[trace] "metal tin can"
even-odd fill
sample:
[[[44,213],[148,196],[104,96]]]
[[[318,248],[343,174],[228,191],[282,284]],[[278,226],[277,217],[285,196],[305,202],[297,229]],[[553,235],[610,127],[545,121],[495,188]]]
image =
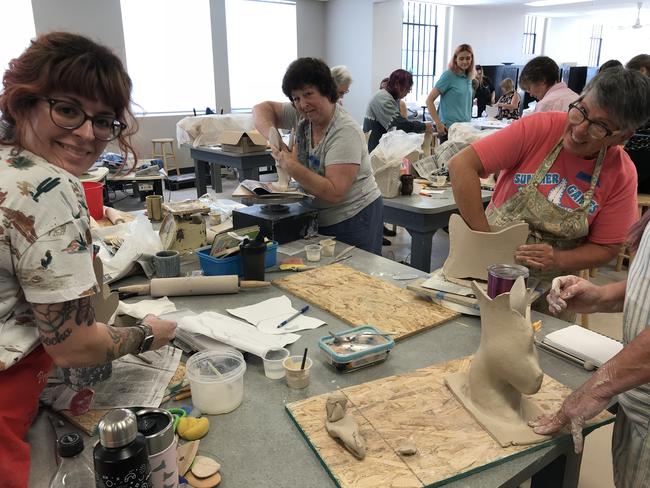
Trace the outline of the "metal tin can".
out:
[[[523,276],[526,283],[529,276],[529,269],[523,266],[514,264],[494,264],[487,267],[488,274],[487,289],[488,296],[493,299],[498,295],[509,292],[518,277]]]

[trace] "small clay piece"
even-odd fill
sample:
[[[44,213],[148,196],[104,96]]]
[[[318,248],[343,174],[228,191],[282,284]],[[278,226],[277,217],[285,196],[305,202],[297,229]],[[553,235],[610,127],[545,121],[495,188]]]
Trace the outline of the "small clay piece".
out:
[[[188,472],[185,477],[189,484],[194,488],[211,488],[215,487],[220,483],[221,479],[220,473],[217,473],[207,478],[199,478],[192,474],[192,472]]]
[[[211,458],[204,456],[199,455],[195,457],[190,469],[192,474],[198,478],[207,478],[219,472],[221,465],[215,460]]]
[[[443,266],[443,273],[447,279],[461,279],[465,278],[487,280],[487,266],[494,264],[515,264],[514,255],[517,248],[526,243],[529,231],[528,223],[517,223],[501,229],[494,229],[490,232],[481,232],[472,230],[458,214],[453,214],[449,219],[449,244],[450,248],[449,255]]]
[[[479,347],[472,360],[469,372],[456,373],[445,377],[445,382],[455,396],[472,415],[481,426],[504,447],[537,443],[549,438],[534,433],[527,422],[538,417],[543,411],[524,395],[534,395],[540,388],[544,378],[533,343],[533,329],[531,325],[526,289],[523,277],[519,277],[510,291],[491,299],[474,283],[473,288],[479,302],[481,314],[481,338]]]
[[[328,397],[326,402],[327,418],[329,422],[336,422],[341,419],[346,415],[347,401],[348,401],[344,394],[340,393],[334,393]]]
[[[326,424],[326,429],[333,438],[340,440],[343,444],[353,455],[359,459],[364,459],[366,451],[366,442],[359,432],[359,426],[353,417],[346,412],[348,399],[344,394],[338,392],[330,395],[326,402],[327,419]]]
[[[417,453],[417,447],[415,443],[412,439],[406,439],[400,443],[400,444],[397,448],[397,453],[401,455],[408,456],[413,455]]]
[[[198,450],[200,441],[196,440],[179,445],[177,449],[177,455],[178,471],[180,475],[185,475],[190,467],[195,457]]]
[[[290,150],[284,143],[278,131],[275,127],[269,127],[269,141],[272,146],[279,150]],[[276,165],[276,169],[278,176],[278,181],[275,185],[278,191],[286,191],[291,178],[286,170]]]

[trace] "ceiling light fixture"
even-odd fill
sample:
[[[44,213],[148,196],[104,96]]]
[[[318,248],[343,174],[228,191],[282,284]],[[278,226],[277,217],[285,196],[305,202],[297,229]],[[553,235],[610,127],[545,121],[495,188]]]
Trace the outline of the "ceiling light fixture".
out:
[[[563,5],[567,5],[581,3],[592,2],[592,0],[539,0],[530,2],[524,4],[527,6],[534,7],[543,7]]]

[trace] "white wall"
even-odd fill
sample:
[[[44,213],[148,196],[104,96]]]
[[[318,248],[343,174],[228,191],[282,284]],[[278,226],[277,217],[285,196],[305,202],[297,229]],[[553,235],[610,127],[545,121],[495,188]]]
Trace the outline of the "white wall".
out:
[[[488,65],[500,64],[504,62],[512,62],[516,64],[525,64],[531,57],[522,53],[522,38],[525,13],[523,9],[512,5],[507,7],[481,7],[477,6],[469,7],[455,7],[451,29],[451,53],[459,44],[466,43],[471,45],[475,53],[476,63]],[[448,56],[445,56],[445,66],[448,61]]]
[[[373,28],[372,49],[372,67],[371,80],[372,94],[377,89],[380,81],[396,69],[401,68],[402,26],[402,0],[388,0],[375,3],[373,7]]]
[[[313,57],[322,59],[326,59],[326,42],[325,15],[327,3],[316,0],[297,0],[296,5],[297,37],[298,41],[297,46],[297,57]]]
[[[346,65],[350,71],[354,80],[348,95],[344,98],[344,107],[360,124],[363,119],[368,101],[373,90],[371,77],[372,73],[373,5],[372,0],[329,0],[327,4],[325,25],[326,47],[326,61],[329,66]]]

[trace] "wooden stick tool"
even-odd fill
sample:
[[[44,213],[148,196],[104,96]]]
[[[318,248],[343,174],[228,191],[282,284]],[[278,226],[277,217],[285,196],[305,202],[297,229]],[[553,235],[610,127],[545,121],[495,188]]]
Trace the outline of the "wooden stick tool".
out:
[[[204,295],[229,294],[236,293],[241,289],[252,288],[260,288],[270,286],[270,282],[264,281],[241,281],[237,275],[227,275],[223,276],[203,276],[168,278],[153,278],[149,284],[124,286],[117,289],[118,292],[128,292],[137,293],[140,295],[151,295],[152,297],[173,296]]]

